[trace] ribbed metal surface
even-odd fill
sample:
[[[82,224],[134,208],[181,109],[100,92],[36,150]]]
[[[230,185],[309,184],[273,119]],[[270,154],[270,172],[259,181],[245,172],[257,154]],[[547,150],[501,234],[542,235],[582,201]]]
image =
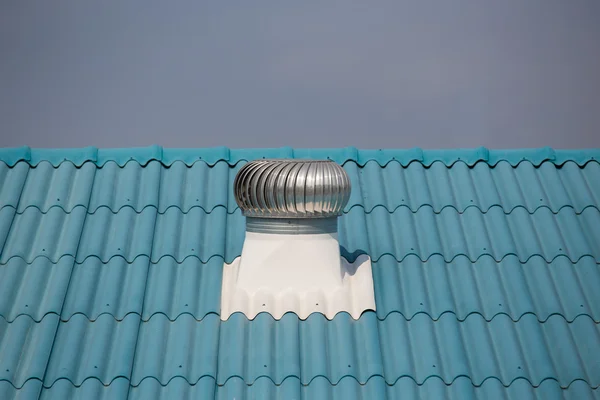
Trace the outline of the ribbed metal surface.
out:
[[[250,162],[242,167],[239,171],[234,182],[234,192],[236,201],[245,216],[271,218],[319,218],[335,216],[341,214],[349,199],[351,190],[349,178],[341,166],[331,161],[303,160],[260,160]]]
[[[599,168],[597,152],[518,151],[507,153],[475,151],[457,152],[355,152],[351,149],[297,152],[291,150],[247,151],[212,150],[208,153],[183,152],[180,161],[171,153],[152,147],[132,156],[130,150],[111,153],[82,150],[31,153],[29,157],[35,168],[15,157],[0,166],[0,399],[46,398],[206,398],[258,397],[263,398],[507,398],[512,399],[599,398],[600,370],[596,354],[600,351],[600,255]],[[330,321],[316,314],[304,322],[288,314],[280,322],[263,313],[251,322],[241,315],[219,322],[222,263],[240,255],[246,221],[237,208],[232,189],[235,173],[250,159],[258,157],[327,156],[343,164],[354,190],[338,225],[342,252],[350,261],[363,252],[372,257],[377,313],[368,312],[357,321],[342,313]]]
[[[297,218],[273,218],[251,217],[247,217],[246,222],[246,232],[283,234],[313,234],[332,233],[337,232],[337,217],[303,219]]]

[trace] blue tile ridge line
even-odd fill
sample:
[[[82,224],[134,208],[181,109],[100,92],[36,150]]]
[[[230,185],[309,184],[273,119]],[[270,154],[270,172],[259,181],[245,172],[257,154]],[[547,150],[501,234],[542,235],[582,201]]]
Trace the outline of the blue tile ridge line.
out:
[[[343,376],[338,380],[333,382],[326,376],[321,374],[314,376],[307,384],[299,383],[304,387],[310,386],[315,379],[324,379],[332,386],[337,386],[343,383],[344,379],[352,379],[362,386],[367,385],[371,379],[378,378],[382,378],[387,386],[393,386],[403,379],[410,379],[417,386],[423,386],[431,379],[438,379],[447,386],[452,386],[458,379],[465,379],[469,380],[472,386],[477,388],[482,387],[489,381],[498,381],[503,387],[508,388],[514,383],[522,380],[528,383],[532,388],[537,388],[546,382],[556,382],[561,389],[567,389],[577,382],[585,383],[591,390],[597,390],[600,386],[591,386],[584,378],[577,378],[573,379],[565,386],[560,385],[557,379],[553,377],[547,377],[542,379],[536,384],[532,383],[527,377],[517,377],[505,384],[499,377],[493,376],[489,376],[483,379],[480,384],[475,384],[469,376],[463,374],[455,376],[451,381],[447,382],[442,379],[439,375],[429,375],[420,382],[410,375],[405,374],[398,377],[392,382],[388,382],[381,374],[375,374],[371,375],[363,382],[354,376],[349,374]],[[191,382],[185,377],[181,375],[176,375],[170,378],[166,383],[162,383],[157,377],[151,376],[147,376],[141,379],[138,385],[132,385],[131,380],[124,376],[119,375],[111,379],[108,383],[104,383],[99,377],[94,376],[86,377],[80,385],[76,385],[68,378],[61,377],[57,379],[49,386],[43,385],[44,389],[51,389],[58,381],[67,381],[74,387],[78,388],[82,386],[89,380],[97,380],[105,387],[109,387],[113,382],[119,379],[124,379],[131,383],[128,386],[136,388],[142,385],[145,380],[154,380],[163,387],[168,386],[174,379],[181,379],[185,381],[191,386],[195,385],[203,379],[208,378],[214,380],[216,385],[220,387],[226,386],[229,381],[235,379],[239,379],[243,381],[243,378],[237,375],[232,375],[222,384],[217,383],[216,378],[209,374],[204,374],[195,381]],[[244,384],[248,387],[252,386],[260,380],[270,380],[273,386],[282,386],[286,380],[291,379],[300,380],[300,377],[293,375],[288,375],[282,379],[281,383],[276,383],[269,375],[260,375],[253,381],[249,383],[244,381]],[[17,387],[10,382],[0,378],[0,382],[5,381],[9,383],[16,389],[21,389],[30,381],[34,380],[39,381],[39,378],[30,378],[24,382],[23,386]]]
[[[74,266],[76,261],[76,257],[81,241],[82,234],[84,230],[87,219],[87,215],[85,215],[83,223],[81,225],[80,232],[79,232],[77,245],[75,249],[75,255],[73,258],[73,262],[71,267],[71,271],[62,302],[60,313],[59,315],[62,314],[71,283],[72,279]],[[46,376],[48,372],[48,367],[52,356],[54,351],[54,347],[61,323],[59,316],[59,320],[56,326],[56,329],[46,364],[44,369],[44,373],[41,381],[42,383],[46,380]],[[90,192],[88,198],[88,207],[91,200],[91,192],[93,184],[95,180],[96,174],[95,170],[92,180],[92,185],[90,185]],[[41,391],[40,394],[41,397]]]
[[[402,208],[407,208],[414,214],[418,213],[421,209],[430,208],[434,214],[440,214],[447,209],[453,209],[459,215],[466,213],[468,209],[473,208],[479,210],[482,214],[486,214],[496,208],[502,208],[504,215],[509,215],[514,211],[518,209],[522,209],[526,211],[531,215],[535,214],[538,210],[546,209],[556,216],[559,212],[565,209],[572,209],[575,215],[579,215],[589,208],[594,208],[600,212],[600,207],[595,204],[589,204],[579,209],[570,204],[564,204],[556,210],[545,204],[536,206],[533,210],[524,205],[517,205],[509,209],[505,208],[500,204],[493,204],[485,209],[481,208],[479,205],[471,204],[459,209],[454,205],[448,204],[436,209],[433,205],[425,203],[420,205],[415,209],[406,204],[401,204],[392,209],[383,204],[377,204],[369,209],[367,209],[361,204],[355,204],[348,208],[343,210],[343,214],[348,214],[355,208],[362,208],[365,214],[370,214],[379,208],[384,208],[390,215]],[[6,204],[0,207],[0,211],[5,208],[11,208],[16,210],[14,215],[21,215],[30,209],[37,209],[37,211],[44,215],[48,213],[54,208],[59,208],[66,214],[70,214],[77,208],[86,208],[88,215],[93,215],[101,209],[109,209],[113,215],[118,214],[121,210],[130,209],[137,214],[142,214],[147,208],[155,208],[157,211],[157,215],[164,215],[171,209],[177,209],[184,215],[190,213],[193,209],[198,208],[208,215],[218,209],[222,208],[227,209],[227,214],[232,215],[239,211],[239,206],[230,211],[225,204],[220,204],[216,205],[209,209],[199,205],[192,205],[184,210],[177,205],[173,204],[160,211],[156,205],[150,204],[146,205],[140,209],[128,204],[123,205],[115,210],[108,205],[100,205],[91,211],[81,204],[77,204],[67,210],[62,205],[54,204],[46,209],[42,209],[35,205],[29,205],[19,212],[18,208],[10,204]]]
[[[399,377],[392,383],[388,382],[379,374],[375,374],[368,377],[365,382],[360,382],[357,378],[352,375],[346,375],[342,377],[334,384],[327,378],[322,375],[315,376],[308,384],[298,383],[303,387],[309,387],[315,379],[321,379],[327,381],[331,386],[335,387],[342,384],[348,380],[353,380],[361,386],[365,386],[369,384],[372,379],[381,379],[386,386],[391,387],[395,386],[400,380],[408,379],[416,386],[421,387],[427,384],[429,380],[438,380],[446,386],[450,388],[458,379],[467,379],[473,387],[477,388],[484,387],[487,382],[498,381],[505,388],[509,388],[520,381],[524,381],[534,388],[540,388],[544,383],[555,382],[561,389],[566,390],[576,383],[581,382],[588,386],[592,390],[598,390],[599,386],[592,387],[586,380],[580,378],[574,379],[565,386],[560,386],[559,382],[554,378],[545,378],[540,381],[538,385],[532,384],[530,380],[524,377],[518,377],[514,379],[508,384],[504,384],[498,377],[492,376],[485,378],[480,385],[474,384],[470,377],[463,375],[458,375],[450,382],[445,382],[441,377],[434,375],[429,376],[419,383],[411,375],[403,375]],[[161,383],[156,377],[152,376],[144,377],[137,386],[131,385],[130,381],[127,377],[121,376],[114,377],[107,385],[97,377],[88,377],[82,381],[81,385],[77,385],[67,378],[58,378],[49,386],[41,385],[45,389],[50,389],[60,381],[66,381],[74,387],[80,388],[90,380],[95,380],[99,382],[106,388],[116,381],[121,379],[129,382],[129,387],[137,388],[146,380],[154,380],[163,387],[167,387],[173,380],[182,380],[191,386],[195,386],[203,379],[211,379],[217,387],[225,387],[230,380],[237,379],[244,380],[237,375],[230,377],[224,384],[218,384],[215,377],[208,375],[203,375],[195,381],[191,382],[181,375],[177,375],[169,379],[166,384]],[[287,380],[295,380],[300,381],[300,378],[294,375],[289,375],[284,378],[281,383],[277,384],[268,376],[258,376],[255,381],[249,384],[244,382],[245,387],[251,387],[259,381],[265,380],[270,381],[273,386],[278,387],[282,386]],[[30,378],[24,382],[23,386],[17,387],[9,381],[0,378],[0,382],[6,381],[14,388],[18,390],[22,389],[25,385],[31,381],[35,381],[42,382],[37,378]]]
[[[399,259],[396,255],[388,252],[384,252],[376,258],[371,258],[371,262],[377,262],[384,257],[392,257],[396,262],[400,263],[410,256],[416,256],[422,262],[426,262],[435,256],[442,257],[446,263],[450,263],[459,257],[466,257],[472,264],[484,257],[490,257],[496,262],[501,262],[508,257],[516,257],[521,264],[526,264],[533,258],[538,257],[547,263],[552,263],[553,261],[562,257],[567,258],[572,264],[576,264],[585,258],[589,257],[593,259],[596,264],[600,264],[600,260],[596,260],[592,254],[584,254],[575,259],[571,259],[567,254],[558,254],[550,259],[546,259],[542,254],[533,254],[524,259],[520,259],[517,254],[511,252],[503,255],[497,260],[491,253],[481,253],[474,259],[469,258],[468,254],[460,253],[455,255],[449,259],[444,258],[443,254],[437,252],[429,254],[426,258],[422,258],[421,256],[414,252],[407,253]],[[207,264],[214,258],[218,258],[223,259],[226,263],[231,264],[240,254],[235,255],[231,260],[227,260],[222,254],[213,254],[205,260],[194,254],[187,255],[180,260],[176,259],[173,255],[165,254],[155,261],[151,261],[152,264],[157,264],[165,258],[172,258],[177,264],[181,264],[191,257],[198,259],[203,264]],[[71,254],[64,254],[53,260],[44,254],[35,256],[32,260],[28,261],[23,257],[19,255],[14,255],[7,259],[5,263],[0,263],[0,266],[7,265],[12,259],[17,258],[22,260],[25,264],[30,265],[39,258],[47,258],[51,263],[56,264],[64,257],[76,257]],[[95,255],[89,255],[80,261],[76,261],[76,264],[82,264],[87,260],[91,258],[97,259],[103,264],[107,264],[114,258],[119,257],[124,259],[127,264],[131,264],[140,257],[150,257],[146,254],[137,254],[130,260],[119,254],[113,254],[106,261]],[[360,250],[351,253],[342,249],[342,257],[351,264],[361,255],[366,255],[370,256],[367,252]]]
[[[424,168],[428,169],[437,163],[442,163],[445,167],[450,168],[457,164],[464,164],[468,167],[471,168],[480,163],[486,163],[489,167],[494,168],[499,164],[503,162],[507,162],[514,168],[518,167],[521,163],[530,163],[537,169],[543,164],[548,162],[553,164],[557,167],[561,167],[567,163],[572,162],[581,168],[584,168],[590,163],[600,164],[600,150],[599,155],[590,159],[581,161],[570,159],[566,159],[559,163],[549,160],[543,160],[539,162],[535,162],[525,159],[515,162],[511,162],[507,160],[498,160],[492,163],[481,160],[471,163],[466,162],[462,160],[458,160],[448,163],[440,160],[436,160],[429,163],[424,163],[417,160],[410,161],[409,163],[401,163],[400,161],[393,159],[383,163],[373,160],[369,160],[363,163],[360,163],[354,160],[346,160],[339,164],[343,166],[347,163],[353,163],[361,168],[365,167],[368,163],[374,162],[383,168],[387,167],[390,163],[399,163],[404,169],[413,163],[421,163]],[[231,168],[235,168],[239,163],[246,163],[256,159],[242,159],[238,160],[234,163],[224,160],[219,160],[213,163],[209,163],[203,160],[197,160],[191,163],[187,163],[181,160],[177,160],[168,164],[163,163],[162,161],[153,159],[145,162],[141,162],[136,160],[130,160],[121,164],[111,160],[105,162],[99,165],[95,163],[97,168],[101,168],[110,163],[114,163],[120,168],[124,168],[129,163],[135,163],[142,167],[146,167],[150,162],[160,162],[163,167],[168,168],[177,162],[182,162],[189,168],[193,167],[195,163],[204,163],[209,167],[213,167],[220,162],[226,162]],[[71,163],[75,168],[80,169],[83,165],[93,161],[87,161],[78,165],[68,159],[57,164],[51,164],[53,168],[58,169],[62,163]],[[35,168],[42,162],[50,162],[45,160],[35,164],[29,164],[31,168]],[[6,166],[10,168],[14,167],[16,163],[11,165],[0,159]]]
[[[523,379],[529,382],[532,387],[539,387],[545,380],[551,380],[561,384],[556,377],[548,376],[543,378],[537,383],[532,382],[528,377],[516,377],[508,382],[503,382],[500,378],[493,375],[487,376],[481,380],[481,383],[475,384],[470,376],[464,374],[460,374],[453,377],[447,383],[440,375],[434,374],[427,375],[420,383],[409,374],[403,374],[390,381],[385,380],[388,385],[394,385],[400,378],[411,378],[418,386],[423,385],[429,378],[436,377],[443,381],[446,385],[450,385],[459,378],[462,377],[469,379],[474,387],[481,387],[488,379],[497,379],[503,386],[508,387],[515,381],[519,379]],[[74,386],[79,387],[89,379],[95,379],[101,382],[104,386],[108,386],[114,381],[119,378],[124,378],[131,382],[131,376],[129,377],[120,374],[110,379],[109,383],[104,383],[100,377],[94,376],[89,376],[82,380],[81,385],[75,385],[69,378],[63,377],[57,378],[49,385],[44,385],[45,388],[51,388],[58,380],[67,380]],[[358,383],[365,384],[372,377],[377,376],[386,379],[381,373],[375,373],[366,377],[364,383],[353,375],[347,374],[340,377],[340,379],[333,381],[328,377],[322,374],[318,374],[312,377],[305,386],[309,384],[318,377],[328,380],[331,385],[338,385],[344,377],[351,377],[357,380]],[[224,385],[231,379],[236,377],[243,380],[249,386],[255,383],[258,379],[262,377],[270,379],[275,385],[280,386],[288,377],[294,377],[301,380],[301,377],[294,374],[287,375],[278,383],[270,375],[260,375],[250,382],[246,382],[243,377],[237,374],[234,374],[227,377],[220,386]],[[160,379],[152,375],[142,377],[137,385],[129,385],[136,387],[141,385],[144,380],[149,379],[154,379],[165,387],[173,378],[180,377],[193,384],[181,375],[175,375],[169,378],[167,382],[163,383]],[[582,381],[588,384],[592,388],[598,388],[600,384],[592,387],[590,383],[585,379],[581,378],[574,378],[562,388],[568,388],[574,381]],[[7,381],[14,387],[18,389],[22,388],[30,380],[39,380],[39,378],[33,377],[25,380],[22,386],[18,387],[8,380],[3,377],[0,381]],[[200,377],[209,376],[217,380],[218,377],[209,374],[205,374]]]
[[[365,383],[361,383],[353,376],[343,376],[337,384],[329,384],[334,388],[345,384],[355,382],[364,387],[370,384],[372,380],[380,380],[387,388],[392,388],[402,380],[408,380],[412,382],[414,386],[421,387],[425,386],[435,379],[449,388],[457,381],[466,379],[470,381],[469,378],[462,376],[457,377],[451,384],[445,382],[437,376],[431,376],[419,385],[411,376],[405,376],[398,378],[398,380],[392,384],[388,383],[380,376],[375,375],[370,377]],[[195,386],[205,379],[210,379],[217,388],[224,388],[228,385],[219,385],[213,377],[209,375],[204,375],[194,382],[189,382],[184,377],[178,376],[172,378],[166,385],[162,385],[156,378],[152,377],[144,378],[149,380],[153,379],[164,388],[168,386],[173,381],[183,381],[191,387]],[[250,388],[255,384],[262,380],[270,381],[271,385],[276,388],[284,385],[289,380],[296,380],[300,388],[309,388],[309,385],[302,384],[298,378],[294,376],[289,376],[284,379],[281,384],[276,384],[268,377],[258,377],[253,385],[244,384],[246,388]],[[590,387],[585,380],[579,379],[575,379],[565,387],[560,387],[556,381],[552,379],[546,379],[537,386],[531,386],[534,388],[538,388],[545,384],[552,383],[557,383],[558,388],[565,390],[569,390],[571,386],[580,382],[586,385],[592,391],[598,390],[598,387]],[[83,381],[80,386],[73,385],[72,381],[62,378],[54,382],[66,381],[74,387],[78,388],[84,385],[89,379],[99,380],[95,378],[89,378]],[[502,386],[506,389],[509,389],[513,383],[517,384],[521,380],[530,385],[532,384],[527,379],[518,377],[508,386]],[[492,377],[484,382],[479,386],[472,385],[472,387],[479,388],[483,388],[486,383],[490,383],[495,380],[499,382],[498,378]],[[128,379],[124,377],[117,377],[108,385],[103,385],[106,389],[113,383],[118,380],[124,380],[129,383]],[[44,389],[49,389],[52,387],[44,387]],[[235,376],[233,379],[241,379]],[[320,379],[326,379],[321,377],[316,377]],[[137,386],[128,385],[137,388]]]
[[[464,322],[471,316],[479,316],[488,323],[493,321],[496,317],[505,316],[509,318],[512,322],[517,323],[526,316],[530,315],[536,317],[537,322],[543,324],[547,322],[552,317],[560,317],[564,319],[566,323],[570,324],[574,322],[579,318],[588,317],[595,325],[600,325],[600,320],[596,320],[593,316],[585,312],[578,313],[571,320],[559,312],[549,313],[545,319],[540,319],[538,315],[532,311],[527,311],[520,314],[515,317],[509,313],[504,311],[494,313],[489,318],[480,311],[472,311],[466,314],[464,318],[460,318],[455,311],[448,309],[434,315],[426,311],[418,311],[408,316],[401,311],[395,310],[390,311],[382,317],[376,316],[378,321],[384,321],[391,315],[397,314],[403,317],[407,323],[419,315],[426,315],[434,322],[439,321],[445,314],[454,315],[458,322]],[[155,316],[163,316],[170,322],[176,322],[181,316],[190,316],[197,322],[201,322],[207,317],[212,315],[216,316],[220,316],[220,312],[216,311],[210,311],[199,315],[199,318],[191,312],[187,311],[183,311],[172,317],[161,311],[154,312],[148,318],[144,318],[143,315],[135,311],[130,311],[125,313],[121,316],[117,316],[110,312],[102,312],[92,319],[84,312],[74,312],[65,319],[58,313],[54,311],[50,311],[43,314],[39,320],[35,319],[32,315],[24,313],[17,314],[13,319],[9,319],[0,313],[0,318],[10,324],[22,317],[30,318],[34,323],[41,323],[45,317],[55,315],[59,317],[60,322],[66,323],[76,316],[83,316],[90,322],[95,322],[102,316],[107,315],[112,317],[117,322],[121,322],[130,315],[135,315],[139,317],[141,321],[145,323],[150,321]],[[356,321],[347,311],[339,311],[330,319],[322,313],[314,311],[305,318],[295,315],[301,321],[305,321],[313,314],[321,314],[329,321],[338,316],[344,314]],[[254,321],[260,314],[269,314],[265,311],[262,311],[252,318],[248,318],[242,311],[236,311],[230,315],[228,319],[237,314],[244,315],[248,321]],[[361,314],[361,316],[365,313],[375,311],[370,309],[365,309]],[[283,314],[295,314],[292,310]]]
[[[140,319],[137,332],[135,345],[128,380],[130,381],[133,375],[134,370],[135,366],[135,362],[136,356],[138,352],[138,346],[142,324],[144,322],[140,314]],[[148,258],[146,274],[146,281],[144,285],[144,290],[140,312],[143,316],[145,302],[148,286],[148,282],[150,279],[150,266],[152,262],[152,253]],[[152,238],[150,243],[153,243],[156,232],[156,226],[158,219],[158,215],[155,215],[154,225],[153,230]],[[162,169],[160,175],[158,179],[158,191],[160,191],[160,184],[162,180]],[[129,385],[126,398],[129,398],[130,393],[131,385]],[[154,247],[151,247],[151,254],[152,252]]]
[[[305,158],[330,159],[342,164],[349,161],[353,161],[362,166],[372,160],[384,166],[391,162],[398,162],[405,166],[415,161],[427,166],[437,162],[443,162],[448,167],[460,161],[468,165],[474,165],[479,162],[485,162],[492,166],[501,161],[506,161],[514,165],[524,161],[540,164],[547,161],[560,165],[568,161],[574,161],[581,165],[600,158],[600,149],[555,150],[548,147],[532,149],[492,150],[483,147],[470,149],[424,150],[420,148],[407,149],[359,150],[353,147],[332,149],[293,149],[289,147],[280,148],[246,149],[210,148],[186,149],[164,149],[158,146],[151,146],[146,148],[98,149],[93,147],[74,149],[32,149],[28,147],[0,149],[0,158],[6,165],[11,166],[23,160],[33,166],[45,161],[57,166],[63,162],[70,162],[77,166],[91,161],[100,166],[111,161],[123,166],[132,160],[144,165],[152,161],[159,161],[166,167],[180,160],[191,166],[194,162],[201,161],[213,165],[220,161],[225,161],[232,165],[245,161],[264,158]]]

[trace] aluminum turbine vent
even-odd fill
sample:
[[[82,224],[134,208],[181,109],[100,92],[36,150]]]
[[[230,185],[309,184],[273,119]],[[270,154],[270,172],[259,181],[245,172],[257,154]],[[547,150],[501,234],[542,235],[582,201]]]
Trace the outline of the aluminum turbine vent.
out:
[[[347,174],[341,166],[332,161],[318,160],[274,159],[252,161],[243,166],[236,175],[234,186],[235,199],[245,216],[263,218],[324,218],[335,217],[341,214],[349,199],[351,190],[350,181]]]
[[[351,188],[349,177],[341,166],[331,161],[287,159],[254,160],[243,166],[235,176],[234,191],[236,201],[246,219],[246,229],[241,256],[224,265],[221,294],[221,319],[226,320],[236,312],[242,312],[251,320],[260,312],[268,312],[277,320],[292,311],[305,320],[312,313],[321,313],[331,320],[338,312],[346,312],[356,319],[367,309],[376,310],[370,258],[363,254],[351,263],[341,256],[338,234],[338,220],[349,200]]]

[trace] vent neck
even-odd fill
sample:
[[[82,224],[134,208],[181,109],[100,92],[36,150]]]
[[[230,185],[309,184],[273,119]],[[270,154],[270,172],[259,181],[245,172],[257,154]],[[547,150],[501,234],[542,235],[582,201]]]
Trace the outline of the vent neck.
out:
[[[337,217],[310,219],[294,219],[247,217],[246,222],[246,232],[291,235],[304,234],[314,234],[337,233]]]

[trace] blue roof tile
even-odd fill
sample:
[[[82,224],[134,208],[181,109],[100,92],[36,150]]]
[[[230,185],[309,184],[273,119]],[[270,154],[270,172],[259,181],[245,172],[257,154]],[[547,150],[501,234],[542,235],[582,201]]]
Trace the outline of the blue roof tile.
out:
[[[105,314],[101,315],[94,321],[90,321],[85,315],[75,314],[68,321],[59,323],[51,354],[44,379],[44,387],[50,387],[60,380],[68,380],[72,385],[81,386],[87,379],[94,379],[99,381],[104,385],[108,385],[118,378],[125,378],[130,379],[133,362],[140,319],[139,315],[131,314],[127,315],[122,321],[117,321],[110,315]]]
[[[30,380],[42,381],[47,368],[59,319],[57,314],[49,314],[39,322],[35,322],[29,315],[21,315],[10,323],[0,316],[0,382],[6,381],[16,388],[21,388]]]
[[[18,208],[18,213],[22,214],[30,207],[35,207],[43,213],[47,213],[52,207],[59,207],[68,213],[72,212],[75,207],[87,207],[89,203],[90,192],[96,172],[95,166],[89,162],[78,168],[70,163],[63,163],[56,167],[47,162],[41,162],[37,167],[30,170],[27,176]]]
[[[0,398],[218,398],[322,398],[353,399],[388,398],[511,399],[598,398],[600,382],[600,299],[597,288],[600,283],[600,150],[449,150],[265,149],[166,149],[156,146],[136,149],[0,149],[0,309]],[[261,313],[253,321],[238,313],[223,322],[219,318],[222,265],[240,255],[244,234],[244,220],[232,197],[232,183],[238,169],[248,160],[264,157],[330,158],[344,165],[353,183],[353,195],[339,223],[342,252],[350,261],[363,252],[372,257],[377,312],[366,312],[356,321],[343,312],[330,321],[316,313],[303,322],[290,313],[278,321]]]
[[[116,213],[124,207],[129,207],[139,213],[149,206],[157,209],[162,165],[154,160],[143,167],[136,162],[128,163],[123,167],[111,162],[97,169],[91,194],[89,209],[89,213],[96,213],[101,207]]]
[[[162,314],[173,321],[183,314],[189,314],[197,320],[201,320],[208,314],[213,313],[218,315],[220,311],[221,285],[223,270],[223,259],[216,257],[211,258],[205,265],[196,257],[185,258],[180,264],[174,259],[170,257],[163,257],[156,263],[150,263],[147,282],[146,295],[144,301],[143,319],[146,321],[156,314]]]
[[[141,315],[146,286],[149,263],[149,258],[145,256],[137,257],[130,265],[123,257],[113,257],[104,265],[99,258],[93,257],[86,258],[82,263],[76,263],[73,268],[69,290],[64,301],[61,316],[62,321],[68,321],[75,315],[81,314],[93,321],[97,319],[102,315],[107,314],[119,320],[123,320],[129,314]]]
[[[150,257],[152,250],[152,243],[155,231],[155,226],[157,215],[155,208],[145,208],[139,213],[129,207],[121,209],[118,213],[114,213],[109,209],[104,207],[98,209],[92,214],[88,214],[80,237],[77,255],[77,262],[81,263],[91,257],[97,258],[106,264],[114,257],[123,257],[129,264],[140,256]]]
[[[444,313],[452,313],[460,320],[465,320],[470,314],[477,313],[489,321],[500,314],[508,315],[513,321],[517,321],[527,314],[532,314],[541,322],[546,322],[551,315],[560,315],[570,322],[582,315],[590,316],[596,323],[600,323],[600,266],[593,257],[584,257],[574,264],[565,257],[557,257],[549,264],[540,257],[533,257],[523,264],[516,256],[510,255],[498,262],[489,256],[483,256],[472,262],[464,255],[447,262],[439,255],[435,255],[424,262],[414,255],[409,255],[400,262],[390,255],[380,258],[373,266],[373,273],[378,319],[384,319],[391,313],[400,313],[405,319],[411,319],[419,313],[425,313],[437,321]]]
[[[129,381],[124,378],[117,378],[111,384],[106,386],[96,379],[87,379],[79,386],[75,386],[68,380],[64,379],[56,381],[51,387],[43,387],[41,391],[40,400],[62,400],[66,399],[75,400],[107,400],[122,399],[126,398],[129,390]]]
[[[170,321],[164,314],[156,314],[146,322],[141,323],[136,352],[136,357],[131,379],[132,385],[137,386],[146,379],[156,379],[163,385],[167,385],[173,377],[183,377],[190,383],[198,381],[202,376],[217,377],[217,358],[219,347],[219,331],[220,321],[219,316],[212,314],[207,315],[203,320],[198,321],[188,314],[181,315],[174,321]]]
[[[0,264],[6,264],[11,258],[18,257],[31,264],[38,257],[48,258],[52,263],[56,263],[63,257],[68,256],[72,257],[76,255],[82,232],[82,228],[86,219],[86,209],[81,207],[73,209],[71,213],[65,213],[61,208],[53,207],[44,213],[35,207],[29,207],[21,214],[17,213],[12,221],[0,258]]]
[[[74,257],[63,257],[56,263],[52,263],[48,258],[42,257],[37,258],[29,265],[23,258],[15,257],[9,260],[7,264],[0,267],[0,316],[9,322],[13,322],[19,316],[26,315],[39,322],[48,314],[52,313],[56,315],[60,314],[69,284],[74,261]]]
[[[9,167],[5,164],[0,162],[0,210],[5,207],[11,207],[15,210],[18,205],[26,178],[30,169],[27,163],[19,163],[13,167]]]
[[[22,388],[16,388],[9,382],[0,380],[0,398],[4,400],[25,400],[38,399],[42,388],[42,381],[33,379],[26,382]]]

